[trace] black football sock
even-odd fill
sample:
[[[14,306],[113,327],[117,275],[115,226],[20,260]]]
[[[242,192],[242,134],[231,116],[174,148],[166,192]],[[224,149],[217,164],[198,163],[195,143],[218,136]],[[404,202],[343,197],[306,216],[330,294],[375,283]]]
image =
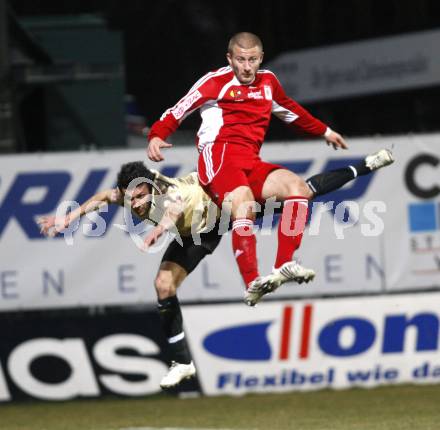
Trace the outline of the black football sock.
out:
[[[177,296],[172,296],[165,299],[158,300],[158,308],[161,325],[168,342],[172,360],[184,364],[189,364],[191,361],[191,357],[183,329],[183,320],[179,302]]]
[[[315,197],[332,192],[340,188],[344,185],[358,176],[362,176],[371,173],[371,171],[366,165],[364,160],[355,166],[350,166],[321,173],[313,176],[307,179],[306,182],[314,194]]]
[[[361,160],[363,161],[361,162],[355,166],[354,167],[357,172],[357,176],[362,176],[371,173],[372,171],[371,169],[367,167],[365,160]]]

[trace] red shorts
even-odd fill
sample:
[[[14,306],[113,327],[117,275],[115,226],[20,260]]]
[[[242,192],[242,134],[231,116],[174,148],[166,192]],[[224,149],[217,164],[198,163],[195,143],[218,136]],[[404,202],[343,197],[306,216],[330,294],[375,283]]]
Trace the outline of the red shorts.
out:
[[[262,161],[256,153],[249,153],[245,150],[227,143],[221,144],[217,143],[212,145],[207,145],[200,154],[198,162],[198,175],[200,183],[204,190],[219,207],[221,207],[226,194],[241,186],[246,186],[250,187],[253,193],[255,201],[262,202],[262,189],[267,176],[273,171],[279,169],[286,169],[283,166]]]

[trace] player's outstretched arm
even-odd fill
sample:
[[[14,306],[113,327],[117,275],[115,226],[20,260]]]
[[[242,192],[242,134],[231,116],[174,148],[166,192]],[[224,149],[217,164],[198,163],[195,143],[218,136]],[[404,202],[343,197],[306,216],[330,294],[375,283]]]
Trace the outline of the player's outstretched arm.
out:
[[[122,200],[119,190],[115,189],[111,189],[107,190],[104,190],[95,194],[80,206],[65,216],[57,217],[52,215],[39,217],[37,221],[40,227],[40,233],[49,237],[53,237],[67,228],[72,222],[88,213],[95,211],[107,204],[121,204]]]

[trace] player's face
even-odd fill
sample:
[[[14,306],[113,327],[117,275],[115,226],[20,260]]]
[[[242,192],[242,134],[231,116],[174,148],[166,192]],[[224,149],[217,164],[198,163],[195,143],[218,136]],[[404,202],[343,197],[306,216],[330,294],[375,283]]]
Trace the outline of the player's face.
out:
[[[146,215],[149,208],[151,204],[151,194],[150,189],[146,183],[141,183],[132,190],[130,191],[126,190],[125,197],[129,199],[132,211],[140,217],[142,217]]]
[[[248,85],[252,83],[255,80],[256,74],[263,60],[263,53],[260,47],[257,46],[249,49],[245,49],[238,46],[234,45],[231,52],[226,53],[229,64],[233,70],[235,75],[241,84]]]

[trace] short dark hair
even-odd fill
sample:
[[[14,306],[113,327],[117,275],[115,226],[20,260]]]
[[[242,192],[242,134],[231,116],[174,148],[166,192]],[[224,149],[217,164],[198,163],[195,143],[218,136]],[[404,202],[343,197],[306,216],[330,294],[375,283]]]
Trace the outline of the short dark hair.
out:
[[[130,162],[122,165],[119,172],[117,176],[117,186],[120,191],[127,189],[131,181],[138,178],[145,178],[153,182],[155,178],[155,173],[148,169],[142,161],[136,161],[134,162]]]
[[[247,32],[239,32],[232,36],[229,42],[228,47],[228,53],[232,53],[233,46],[237,46],[244,49],[250,49],[255,47],[259,47],[263,52],[263,45],[261,40],[258,36],[253,33]]]

